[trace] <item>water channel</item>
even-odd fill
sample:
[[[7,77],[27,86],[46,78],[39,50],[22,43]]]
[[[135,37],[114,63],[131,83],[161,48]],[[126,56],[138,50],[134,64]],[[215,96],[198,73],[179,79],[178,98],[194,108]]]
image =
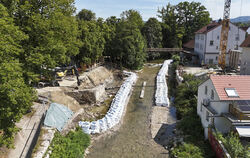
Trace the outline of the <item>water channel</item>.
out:
[[[139,77],[135,86],[129,102],[127,106],[126,114],[124,117],[123,123],[119,129],[119,130],[92,143],[92,147],[89,149],[89,153],[86,158],[155,158],[164,158],[168,157],[168,152],[163,147],[163,146],[154,141],[151,137],[150,128],[150,116],[153,103],[155,87],[155,77],[161,67],[150,67],[146,66],[142,72],[137,74]],[[139,99],[141,88],[143,81],[147,82],[144,99]]]

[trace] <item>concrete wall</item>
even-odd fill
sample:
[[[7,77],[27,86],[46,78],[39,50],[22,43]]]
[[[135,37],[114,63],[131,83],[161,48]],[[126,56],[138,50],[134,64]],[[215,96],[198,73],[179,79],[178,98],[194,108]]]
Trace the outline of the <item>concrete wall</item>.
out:
[[[221,30],[222,26],[218,26],[218,27],[212,30],[206,34],[196,34],[195,37],[195,54],[196,52],[199,56],[200,58],[200,62],[202,59],[204,62],[204,64],[218,64],[218,59],[220,47],[220,40]],[[246,32],[234,25],[230,23],[230,27],[228,39],[228,44],[227,51],[236,49],[238,47],[240,51],[242,49],[238,46],[245,40],[245,36]],[[226,60],[227,65],[229,62],[229,56],[227,55]],[[203,35],[205,39],[202,40],[200,36]],[[213,45],[210,45],[210,41],[213,41]],[[238,35],[239,33],[239,39],[237,40],[236,38]],[[203,47],[203,51],[202,49]]]
[[[248,47],[244,47],[241,55],[241,63],[240,74],[243,75],[250,75],[250,48]]]

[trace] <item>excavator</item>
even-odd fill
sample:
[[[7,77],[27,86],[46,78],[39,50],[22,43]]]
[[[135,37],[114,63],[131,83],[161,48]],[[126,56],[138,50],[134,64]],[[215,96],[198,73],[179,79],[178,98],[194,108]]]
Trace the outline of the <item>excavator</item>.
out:
[[[225,0],[224,9],[224,13],[222,22],[221,37],[220,42],[220,46],[219,63],[218,61],[219,67],[221,67],[223,73],[225,73],[226,69],[225,70],[226,66],[226,55],[227,51],[228,37],[229,30],[230,18],[230,12],[231,4],[231,0]]]

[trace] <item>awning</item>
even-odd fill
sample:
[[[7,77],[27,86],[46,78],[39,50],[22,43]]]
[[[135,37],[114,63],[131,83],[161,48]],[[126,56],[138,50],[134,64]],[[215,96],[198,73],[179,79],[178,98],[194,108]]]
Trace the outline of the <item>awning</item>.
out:
[[[250,137],[250,126],[235,126],[236,129],[240,137]]]

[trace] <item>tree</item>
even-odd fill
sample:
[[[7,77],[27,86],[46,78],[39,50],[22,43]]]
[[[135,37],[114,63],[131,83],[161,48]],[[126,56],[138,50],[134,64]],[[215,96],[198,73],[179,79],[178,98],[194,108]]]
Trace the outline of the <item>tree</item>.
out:
[[[183,33],[184,35],[184,29],[183,27],[178,25],[177,20],[177,18],[175,10],[175,6],[170,5],[170,2],[166,7],[165,9],[164,7],[160,10],[158,10],[158,13],[161,14],[157,16],[162,19],[162,27],[163,41],[162,43],[163,47],[167,48],[180,47],[181,47],[182,43]]]
[[[81,63],[82,62],[89,65],[89,64],[93,64],[101,57],[104,50],[105,41],[104,36],[103,30],[102,29],[98,24],[96,21],[79,21],[79,26],[81,33],[81,34],[80,38],[83,44],[81,48],[80,47],[80,52],[78,56],[78,61],[79,59]]]
[[[144,39],[138,27],[135,23],[131,23],[127,21],[122,21],[117,27],[115,41],[113,41],[113,52],[115,52],[116,53],[111,56],[117,61],[118,61],[124,66],[131,69],[140,69],[145,61],[146,57],[146,51],[145,53],[146,44]]]
[[[142,32],[142,33],[144,36],[147,42],[147,47],[150,48],[158,48],[162,47],[162,30],[161,25],[156,18],[150,18],[145,24],[143,27]]]
[[[138,27],[140,31],[141,30],[144,24],[143,19],[142,21],[142,17],[138,11],[131,9],[126,11],[125,11],[121,13],[121,18],[123,21],[127,21],[134,24],[135,26],[136,24],[137,29]]]
[[[206,10],[205,6],[201,5],[201,3],[197,2],[188,2],[184,1],[186,2],[181,2],[177,5],[171,5],[170,3],[164,8],[158,10],[159,15],[158,15],[162,20],[163,26],[162,24],[163,30],[163,46],[166,47],[179,47],[184,43],[188,42],[189,40],[194,38],[194,34],[197,30],[206,25],[211,21],[209,12]]]
[[[78,31],[78,25],[76,20],[73,16],[75,9],[72,5],[73,5],[73,0],[68,0],[46,1],[40,2],[35,0],[33,1],[24,0],[19,3],[18,9],[15,16],[16,22],[20,27],[29,37],[29,38],[22,43],[24,49],[24,53],[20,54],[20,61],[23,65],[25,72],[26,82],[33,81],[37,81],[39,75],[50,68],[63,64],[71,62],[71,57],[77,55],[79,52],[80,41],[78,39],[79,32]]]
[[[20,120],[22,116],[31,106],[35,98],[35,93],[32,88],[28,87],[25,83],[23,79],[23,71],[18,59],[19,54],[23,53],[20,43],[28,37],[24,33],[20,31],[18,27],[14,25],[13,19],[9,15],[6,8],[0,3],[0,64],[0,117],[0,146],[6,145],[8,147],[12,147],[12,143],[14,138],[14,134],[17,132],[17,128],[15,128],[15,123]]]
[[[195,32],[204,26],[210,23],[211,19],[210,20],[210,15],[206,8],[199,2],[190,2],[184,1],[186,2],[180,2],[176,7],[177,16],[179,25],[183,26],[185,31],[183,37],[183,43],[185,43],[192,39],[193,39],[194,35]]]
[[[83,9],[77,14],[77,18],[80,20],[88,21],[92,21],[96,20],[96,17],[95,12],[94,14],[91,10]]]

